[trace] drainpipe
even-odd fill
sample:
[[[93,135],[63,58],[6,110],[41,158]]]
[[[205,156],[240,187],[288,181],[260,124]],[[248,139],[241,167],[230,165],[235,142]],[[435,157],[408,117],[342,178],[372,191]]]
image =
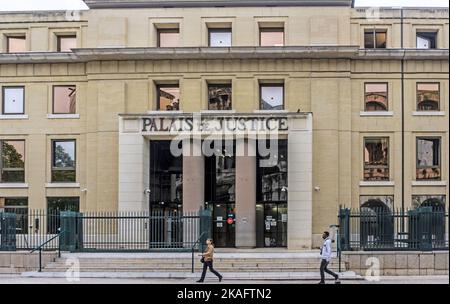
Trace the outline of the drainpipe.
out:
[[[401,61],[401,199],[402,197],[401,204],[401,213],[403,218],[405,211],[405,155],[404,157],[405,149],[405,82],[405,77],[404,73],[405,65],[405,60],[404,37],[404,11],[403,7],[400,8],[401,20],[401,47],[403,54]],[[401,230],[404,231],[405,225],[404,221],[402,219],[401,224]]]

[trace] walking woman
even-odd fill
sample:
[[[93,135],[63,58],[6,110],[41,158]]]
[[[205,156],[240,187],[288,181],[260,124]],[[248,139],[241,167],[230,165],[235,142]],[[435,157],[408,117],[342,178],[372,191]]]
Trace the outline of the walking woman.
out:
[[[216,275],[219,279],[219,282],[221,282],[223,277],[213,268],[213,259],[214,251],[213,240],[211,239],[207,239],[206,244],[207,244],[207,248],[203,254],[202,253],[203,269],[201,279],[196,282],[200,283],[204,282],[204,281],[208,267],[212,273]]]

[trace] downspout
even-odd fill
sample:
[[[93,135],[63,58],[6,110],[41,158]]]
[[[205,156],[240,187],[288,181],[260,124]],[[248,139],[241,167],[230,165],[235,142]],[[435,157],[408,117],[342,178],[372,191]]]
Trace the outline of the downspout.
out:
[[[405,74],[404,76],[405,70],[405,60],[404,37],[404,9],[400,7],[401,19],[401,48],[403,53],[401,61],[401,213],[403,218],[405,211],[405,155],[404,157],[405,149]],[[401,221],[402,225],[401,230],[404,231],[405,225],[404,220]]]

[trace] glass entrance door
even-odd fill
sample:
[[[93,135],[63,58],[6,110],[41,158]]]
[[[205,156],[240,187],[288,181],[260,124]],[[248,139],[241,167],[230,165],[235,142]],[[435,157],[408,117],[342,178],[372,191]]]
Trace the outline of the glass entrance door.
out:
[[[258,204],[256,209],[257,211],[257,247],[287,247],[287,203],[283,202],[283,203],[278,202],[276,203],[270,203]]]
[[[213,204],[213,237],[216,247],[235,247],[235,203],[225,203],[221,204]]]

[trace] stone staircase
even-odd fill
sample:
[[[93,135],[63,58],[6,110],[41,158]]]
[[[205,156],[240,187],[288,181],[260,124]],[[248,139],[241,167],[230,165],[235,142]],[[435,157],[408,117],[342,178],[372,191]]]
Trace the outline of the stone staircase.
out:
[[[68,269],[72,269],[77,263],[80,267],[80,277],[98,278],[102,277],[121,278],[195,278],[200,275],[202,266],[196,252],[194,260],[195,274],[191,272],[192,262],[191,253],[78,253],[76,254],[63,254],[61,258],[46,265],[42,272],[29,272],[23,273],[24,276],[35,277],[65,277]],[[225,279],[260,280],[315,280],[319,278],[318,274],[319,256],[315,253],[292,253],[288,252],[262,253],[257,252],[249,253],[230,253],[224,252],[215,254],[214,267],[223,274]],[[347,271],[342,263],[342,279],[358,279],[359,277],[352,272]],[[329,268],[338,271],[338,261],[334,259]]]

